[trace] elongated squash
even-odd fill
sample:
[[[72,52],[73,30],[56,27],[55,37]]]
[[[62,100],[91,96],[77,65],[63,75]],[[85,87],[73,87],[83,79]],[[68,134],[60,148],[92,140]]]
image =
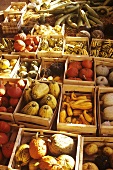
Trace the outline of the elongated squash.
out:
[[[52,81],[51,81],[49,85],[49,93],[53,95],[54,96],[56,97],[54,98],[58,98],[58,97],[60,93],[60,88],[58,82]]]

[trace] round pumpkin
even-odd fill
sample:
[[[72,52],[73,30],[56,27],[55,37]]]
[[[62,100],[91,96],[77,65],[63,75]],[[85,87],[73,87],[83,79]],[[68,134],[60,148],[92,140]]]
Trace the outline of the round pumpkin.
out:
[[[17,51],[21,51],[25,50],[26,44],[25,45],[24,41],[20,40],[16,40],[14,43],[14,49]]]
[[[10,158],[13,150],[14,144],[14,142],[10,141],[6,143],[7,144],[2,145],[2,151],[3,155],[7,158]]]
[[[45,140],[39,137],[38,139],[35,138],[31,140],[29,146],[30,146],[29,151],[31,158],[36,159],[41,159],[42,157],[46,155],[47,151],[47,145]]]
[[[23,40],[23,42],[26,38],[26,34],[24,33],[19,33],[15,35],[14,38],[15,42],[17,40]]]
[[[11,127],[10,124],[5,121],[0,121],[0,132],[2,132],[6,133],[10,132]]]
[[[0,145],[6,144],[7,143],[9,139],[8,135],[2,132],[0,132]]]

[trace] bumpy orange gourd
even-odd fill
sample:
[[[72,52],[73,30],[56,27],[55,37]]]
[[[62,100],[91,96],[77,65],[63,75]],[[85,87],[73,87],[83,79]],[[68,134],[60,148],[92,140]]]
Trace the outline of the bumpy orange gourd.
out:
[[[46,155],[47,151],[47,145],[45,140],[39,137],[37,138],[39,139],[35,139],[35,138],[31,140],[30,144],[28,145],[30,146],[29,150],[30,156],[34,159],[40,159],[44,156]]]

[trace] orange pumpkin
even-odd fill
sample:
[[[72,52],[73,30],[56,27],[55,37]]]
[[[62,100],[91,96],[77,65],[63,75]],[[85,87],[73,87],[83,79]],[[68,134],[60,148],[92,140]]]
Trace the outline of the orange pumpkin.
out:
[[[34,43],[33,38],[29,38],[31,37],[25,39],[27,40],[24,41],[27,46],[35,44]]]
[[[33,46],[29,45],[27,45],[26,48],[30,53],[33,49]]]
[[[92,78],[93,76],[93,71],[91,69],[87,68],[82,68],[84,69],[81,69],[79,73],[79,77],[83,80],[86,80],[88,78]]]
[[[25,49],[26,45],[24,42],[25,41],[20,40],[16,40],[14,43],[14,49],[17,51],[23,51]]]
[[[39,40],[40,40],[39,36],[34,36],[33,39],[34,42],[37,46],[39,44]]]
[[[47,151],[47,145],[45,140],[39,137],[37,138],[39,139],[35,139],[35,138],[31,140],[30,144],[28,145],[30,146],[29,149],[30,156],[34,159],[40,159],[44,156],[46,155]]]
[[[14,41],[19,40],[23,40],[23,42],[26,38],[26,34],[24,33],[19,33],[14,36]]]

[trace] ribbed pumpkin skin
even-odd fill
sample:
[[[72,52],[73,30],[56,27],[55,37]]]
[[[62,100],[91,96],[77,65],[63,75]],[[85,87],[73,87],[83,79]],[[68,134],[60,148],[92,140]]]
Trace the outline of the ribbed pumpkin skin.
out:
[[[53,109],[55,109],[55,108],[57,105],[57,101],[55,97],[51,94],[48,94],[46,95],[41,99],[40,104],[41,105],[47,104],[48,105]]]
[[[48,95],[49,90],[49,86],[45,83],[40,83],[36,84],[34,87],[33,85],[32,92],[32,98],[35,100],[39,99],[46,95],[47,93]]]
[[[21,113],[29,115],[34,115],[32,116],[38,115],[39,105],[36,101],[32,101],[30,102],[24,106],[24,107],[21,111]]]
[[[46,155],[47,151],[47,146],[45,140],[41,139],[43,138],[39,138],[37,139],[32,139],[29,145],[30,146],[29,150],[30,156],[34,159],[40,159],[44,156]]]
[[[60,93],[60,88],[58,82],[56,82],[52,81],[51,83],[50,81],[49,88],[49,93],[51,94],[57,99]]]
[[[42,116],[40,117],[51,119],[53,115],[53,111],[51,107],[48,105],[43,105],[39,110],[39,116]]]

